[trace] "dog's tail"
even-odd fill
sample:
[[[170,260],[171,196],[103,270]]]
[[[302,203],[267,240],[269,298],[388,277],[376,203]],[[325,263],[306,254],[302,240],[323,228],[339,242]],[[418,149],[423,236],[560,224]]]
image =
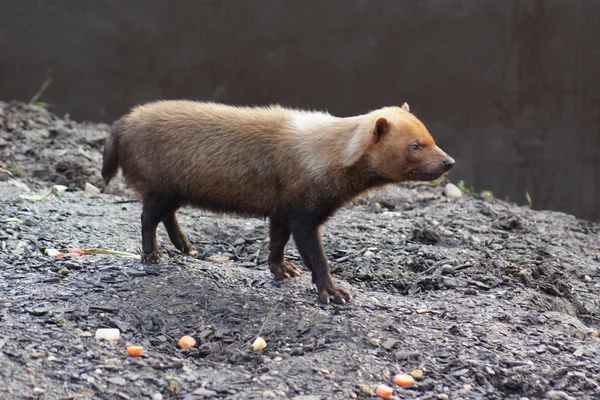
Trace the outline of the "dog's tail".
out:
[[[111,179],[117,174],[119,167],[119,150],[118,152],[120,138],[124,128],[124,120],[119,118],[112,126],[111,133],[106,142],[104,147],[103,156],[102,175],[105,185],[108,185]]]

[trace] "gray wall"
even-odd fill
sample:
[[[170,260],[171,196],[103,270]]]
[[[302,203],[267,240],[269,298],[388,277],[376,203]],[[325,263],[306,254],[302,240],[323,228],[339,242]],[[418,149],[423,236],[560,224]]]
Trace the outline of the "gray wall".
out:
[[[69,112],[73,118],[110,122],[133,105],[153,99],[182,97],[245,104],[263,104],[277,102],[287,105],[325,109],[340,115],[349,115],[385,105],[407,103],[426,122],[439,143],[459,161],[452,178],[465,180],[478,190],[491,189],[497,196],[523,203],[526,190],[533,196],[534,207],[562,210],[592,219],[600,219],[600,14],[600,1],[520,0],[254,0],[197,0],[193,1],[89,0],[0,0],[0,99],[28,99],[37,91],[50,67],[55,81],[41,99],[56,105],[56,113]]]

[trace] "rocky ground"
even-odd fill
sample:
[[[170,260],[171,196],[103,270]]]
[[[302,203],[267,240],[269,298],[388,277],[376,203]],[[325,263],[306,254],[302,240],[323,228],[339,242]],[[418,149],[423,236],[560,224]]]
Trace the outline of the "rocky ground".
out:
[[[182,209],[180,220],[199,255],[186,258],[175,251],[161,227],[159,242],[166,251],[165,264],[150,267],[139,264],[139,259],[116,255],[53,256],[45,254],[45,249],[98,248],[137,253],[140,247],[139,204],[118,179],[106,193],[98,193],[89,184],[100,187],[101,148],[109,126],[74,122],[34,106],[0,103],[0,377],[0,398],[74,399],[79,398],[119,399],[283,398],[307,399],[369,398],[380,383],[393,387],[395,399],[600,399],[600,226],[562,213],[517,207],[487,195],[444,196],[444,185],[404,185],[377,192],[340,211],[322,230],[335,280],[352,291],[355,300],[346,306],[318,305],[309,274],[284,282],[274,282],[266,266],[266,221],[218,216],[191,209]],[[94,339],[97,328],[119,328],[122,337],[116,343]],[[393,384],[395,373],[422,373],[408,389]],[[193,349],[181,349],[177,342],[182,335],[192,335],[198,342]],[[267,349],[254,353],[249,345],[258,335],[266,339]],[[126,345],[145,346],[143,358],[127,356]],[[286,257],[300,265],[297,250],[290,244]],[[68,186],[67,192],[50,191],[56,184]]]

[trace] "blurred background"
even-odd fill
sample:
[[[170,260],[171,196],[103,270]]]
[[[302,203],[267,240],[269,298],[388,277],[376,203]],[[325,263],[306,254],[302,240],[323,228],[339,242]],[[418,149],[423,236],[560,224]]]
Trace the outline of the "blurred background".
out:
[[[52,81],[39,100],[50,104],[56,114],[70,113],[72,119],[111,122],[134,105],[156,99],[188,98],[245,105],[279,103],[288,106],[326,110],[338,116],[350,116],[383,106],[409,103],[413,112],[424,121],[442,148],[458,160],[450,178],[455,182],[462,180],[476,191],[491,190],[495,196],[525,205],[528,192],[534,208],[560,210],[590,219],[600,220],[600,0],[517,0],[190,0],[16,1],[2,0],[0,10],[0,100],[30,100],[50,76]]]

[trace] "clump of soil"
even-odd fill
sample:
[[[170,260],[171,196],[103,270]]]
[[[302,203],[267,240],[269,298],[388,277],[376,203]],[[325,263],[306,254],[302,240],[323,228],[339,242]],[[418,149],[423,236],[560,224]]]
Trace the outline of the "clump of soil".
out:
[[[488,196],[444,197],[442,185],[402,184],[372,194],[340,211],[323,229],[325,246],[336,282],[350,289],[356,300],[345,306],[315,306],[316,294],[308,271],[296,279],[274,283],[266,265],[268,232],[266,221],[214,215],[191,209],[182,209],[180,221],[198,255],[186,258],[175,251],[161,228],[158,243],[166,250],[164,265],[142,266],[137,258],[103,255],[58,258],[44,254],[45,249],[104,248],[137,254],[140,245],[139,204],[116,184],[119,195],[82,192],[86,182],[100,187],[101,146],[108,133],[108,125],[73,122],[35,106],[0,103],[0,365],[0,398],[158,398],[287,398],[306,399],[369,398],[379,383],[393,386],[395,398],[443,399],[596,398],[600,397],[600,301],[600,226],[562,213],[516,207]],[[394,385],[393,375],[420,369],[423,374],[410,389]],[[120,328],[121,338],[117,344],[94,340],[94,330],[105,327]],[[59,183],[72,189],[62,194],[55,191],[42,201],[24,200],[18,196],[39,194]],[[254,353],[248,344],[258,335],[266,339],[267,349]],[[186,333],[198,341],[193,349],[180,349],[178,339]],[[136,358],[127,355],[126,344],[145,346],[144,357]],[[287,260],[302,265],[292,242],[287,250]]]
[[[109,125],[72,121],[68,114],[61,118],[41,107],[17,102],[8,103],[0,102],[0,162],[0,166],[16,177],[34,187],[39,187],[40,181],[63,185],[73,190],[84,189],[86,181],[99,188],[103,186],[101,174],[102,149],[110,130]],[[122,180],[118,179],[108,192],[122,194],[126,193]],[[0,172],[0,181],[8,179],[10,175]]]

